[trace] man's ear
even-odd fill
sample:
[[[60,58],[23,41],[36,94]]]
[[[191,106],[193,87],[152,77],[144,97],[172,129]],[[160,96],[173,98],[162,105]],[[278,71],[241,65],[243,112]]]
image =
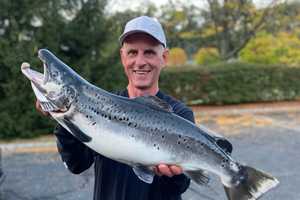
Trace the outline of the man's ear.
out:
[[[123,63],[124,59],[124,51],[123,47],[121,47],[119,53],[120,51],[120,56],[122,64],[124,65],[124,61]]]
[[[163,52],[163,53],[162,57],[163,55],[164,65],[168,64],[167,63],[169,58],[169,49],[167,48],[165,48]]]

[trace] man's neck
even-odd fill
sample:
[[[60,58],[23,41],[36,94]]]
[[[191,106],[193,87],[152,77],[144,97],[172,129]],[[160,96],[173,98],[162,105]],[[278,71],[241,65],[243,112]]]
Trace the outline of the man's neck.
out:
[[[141,96],[154,96],[158,93],[159,89],[158,87],[146,89],[141,89],[135,88],[128,86],[127,85],[127,89],[129,98],[133,98]]]

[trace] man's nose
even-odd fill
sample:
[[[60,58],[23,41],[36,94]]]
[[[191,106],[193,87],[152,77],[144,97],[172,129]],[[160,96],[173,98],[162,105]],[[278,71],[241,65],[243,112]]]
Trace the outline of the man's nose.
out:
[[[135,60],[137,66],[143,66],[147,64],[145,63],[147,63],[145,58],[143,54],[141,53],[139,53],[136,58],[136,62]]]

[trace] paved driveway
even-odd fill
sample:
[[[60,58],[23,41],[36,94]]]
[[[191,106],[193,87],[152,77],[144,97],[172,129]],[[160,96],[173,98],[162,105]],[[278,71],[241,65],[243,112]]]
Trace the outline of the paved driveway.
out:
[[[198,121],[210,128],[226,136],[233,143],[234,149],[233,157],[247,164],[264,170],[272,174],[278,178],[280,182],[280,186],[267,194],[261,199],[270,200],[299,200],[300,198],[298,191],[300,187],[300,157],[299,153],[300,147],[300,111],[292,109],[275,112],[258,112],[251,110],[243,112],[207,112],[204,110],[196,114]],[[3,166],[6,176],[4,183],[0,187],[0,200],[83,200],[92,199],[93,187],[93,171],[90,170],[81,175],[71,175],[64,167],[53,147],[54,142],[50,138],[50,143],[39,148],[25,146],[26,148],[19,147],[19,150],[13,150],[14,145],[2,145],[3,153]],[[202,187],[192,184],[190,188],[183,196],[185,200],[225,200],[224,192],[222,187],[217,178],[213,177],[209,187]]]

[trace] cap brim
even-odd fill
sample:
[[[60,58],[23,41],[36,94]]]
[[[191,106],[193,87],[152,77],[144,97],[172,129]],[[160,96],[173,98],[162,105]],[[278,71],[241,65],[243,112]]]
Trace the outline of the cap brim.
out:
[[[161,42],[158,38],[154,37],[153,35],[146,31],[142,30],[131,30],[133,31],[129,31],[127,32],[122,34],[119,38],[120,45],[122,46],[124,41],[126,37],[135,33],[144,33],[150,36],[156,40],[157,42],[161,44],[165,47],[165,44]]]

